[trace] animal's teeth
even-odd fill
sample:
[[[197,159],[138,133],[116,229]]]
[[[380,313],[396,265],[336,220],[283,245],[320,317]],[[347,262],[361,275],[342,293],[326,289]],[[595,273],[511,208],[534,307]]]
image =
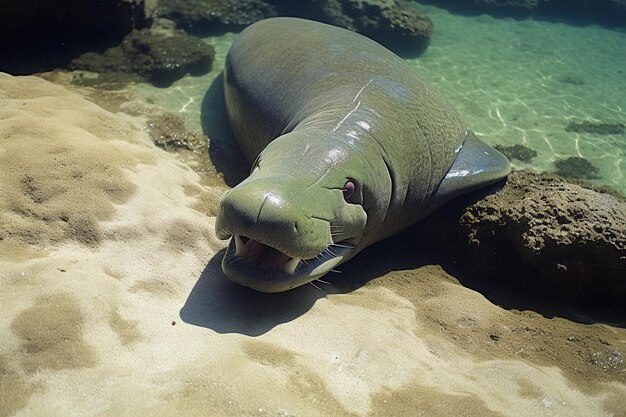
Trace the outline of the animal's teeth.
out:
[[[243,242],[240,236],[238,235],[234,235],[233,238],[235,242],[236,249],[235,254],[235,256],[243,256],[247,254],[249,250],[245,244]]]
[[[297,258],[293,258],[287,262],[284,267],[284,272],[285,272],[290,275],[293,275],[301,259]]]

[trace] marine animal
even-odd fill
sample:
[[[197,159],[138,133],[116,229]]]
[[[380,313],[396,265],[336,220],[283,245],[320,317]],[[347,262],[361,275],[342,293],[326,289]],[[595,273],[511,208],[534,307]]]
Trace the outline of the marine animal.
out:
[[[273,18],[257,22],[246,28],[233,43],[227,55],[224,73],[224,94],[229,121],[240,148],[252,165],[249,177],[227,192],[221,201],[216,223],[216,234],[221,239],[231,239],[222,261],[223,272],[234,282],[264,292],[282,292],[318,279],[368,246],[413,225],[454,197],[495,182],[507,176],[511,168],[507,159],[467,130],[459,115],[440,93],[419,77],[410,65],[380,44],[348,30],[316,22],[293,18]]]

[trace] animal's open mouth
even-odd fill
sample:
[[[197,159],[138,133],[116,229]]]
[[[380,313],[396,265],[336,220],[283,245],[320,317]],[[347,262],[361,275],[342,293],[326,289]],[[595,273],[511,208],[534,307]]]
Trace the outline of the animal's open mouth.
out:
[[[333,244],[317,256],[309,259],[303,259],[289,256],[279,250],[253,239],[239,235],[234,235],[226,251],[222,264],[225,273],[233,282],[264,292],[279,292],[288,290],[307,283],[316,279],[329,272],[335,266],[342,262],[348,253],[353,250],[353,246],[345,244]]]
[[[269,246],[244,236],[234,235],[233,239],[235,243],[235,256],[239,258],[242,262],[246,262],[253,263],[255,267],[270,272],[283,272],[290,275],[294,274],[301,260],[300,258],[293,258]]]

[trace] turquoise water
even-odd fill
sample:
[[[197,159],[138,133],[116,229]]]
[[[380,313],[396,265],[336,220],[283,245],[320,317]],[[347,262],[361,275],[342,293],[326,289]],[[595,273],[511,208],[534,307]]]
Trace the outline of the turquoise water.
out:
[[[599,178],[591,181],[597,184],[608,185],[626,195],[626,134],[605,135],[567,132],[564,127],[570,122],[626,123],[626,33],[594,26],[578,27],[560,23],[479,16],[471,17],[455,15],[433,6],[419,5],[419,9],[434,21],[434,33],[430,47],[421,57],[409,60],[421,76],[439,88],[457,108],[470,128],[482,136],[489,144],[506,146],[522,144],[536,151],[538,155],[528,163],[513,160],[513,167],[555,172],[555,161],[571,157],[581,157],[590,161],[597,169]],[[204,39],[216,48],[216,58],[211,73],[200,77],[185,77],[166,90],[146,85],[135,85],[136,90],[151,98],[165,109],[183,115],[192,131],[200,131],[200,107],[207,88],[223,68],[224,57],[236,34]]]

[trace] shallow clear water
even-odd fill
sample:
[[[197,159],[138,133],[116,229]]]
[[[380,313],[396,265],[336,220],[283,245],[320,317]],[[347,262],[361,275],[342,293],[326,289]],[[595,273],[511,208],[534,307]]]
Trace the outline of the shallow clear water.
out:
[[[495,18],[486,15],[471,17],[455,15],[436,7],[419,5],[420,9],[434,21],[434,33],[430,47],[421,57],[409,60],[421,76],[439,88],[457,108],[470,128],[481,135],[491,145],[509,145],[522,144],[536,151],[538,155],[528,163],[513,160],[514,167],[554,172],[556,160],[574,156],[588,159],[598,170],[599,178],[592,182],[611,186],[626,195],[626,134],[606,135],[566,132],[565,127],[569,121],[587,121],[626,124],[626,33],[605,29],[595,25],[583,27],[544,21]],[[223,67],[224,58],[235,34],[204,39],[217,49],[212,73],[199,77],[185,77],[166,90],[140,84],[135,87],[168,110],[185,116],[190,129],[200,131],[200,107],[207,88]]]

